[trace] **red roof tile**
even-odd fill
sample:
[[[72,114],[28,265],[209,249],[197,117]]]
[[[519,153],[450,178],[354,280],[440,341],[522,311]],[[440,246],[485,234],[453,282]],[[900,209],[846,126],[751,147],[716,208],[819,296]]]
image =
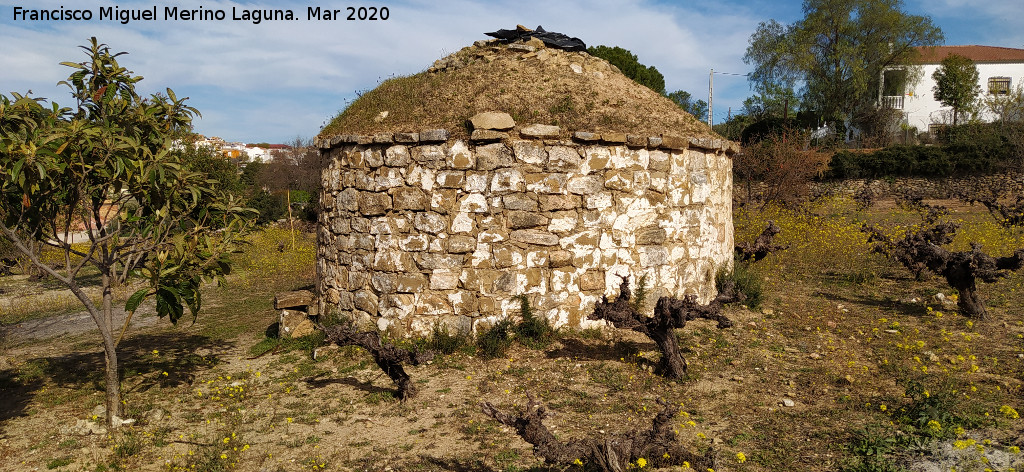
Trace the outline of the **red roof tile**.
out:
[[[926,46],[917,48],[921,55],[916,62],[923,64],[935,64],[940,62],[946,57],[954,54],[966,57],[977,63],[1019,63],[1024,62],[1024,49],[973,45],[965,45],[961,46]]]

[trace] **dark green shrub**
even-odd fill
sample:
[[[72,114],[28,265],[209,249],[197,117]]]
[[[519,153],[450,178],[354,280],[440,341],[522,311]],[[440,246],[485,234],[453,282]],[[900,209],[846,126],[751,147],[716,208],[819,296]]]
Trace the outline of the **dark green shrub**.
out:
[[[512,321],[508,319],[503,319],[488,329],[482,332],[477,335],[476,344],[478,354],[486,358],[494,358],[503,357],[513,341],[511,337],[514,327]]]
[[[744,294],[746,298],[744,303],[749,309],[754,310],[758,309],[763,301],[763,280],[761,276],[751,269],[748,263],[741,262],[737,261],[732,271],[720,269],[716,277],[716,287],[720,293],[726,281],[732,281],[735,285],[735,290],[740,293]]]
[[[514,332],[518,341],[525,346],[535,349],[545,348],[555,337],[555,330],[551,327],[546,318],[536,316],[525,294],[517,297],[521,303],[521,313],[522,319],[514,328]]]
[[[444,355],[449,355],[461,351],[466,351],[473,348],[472,340],[469,334],[464,332],[459,331],[451,332],[445,324],[437,323],[433,326],[430,338],[425,347],[438,353]]]

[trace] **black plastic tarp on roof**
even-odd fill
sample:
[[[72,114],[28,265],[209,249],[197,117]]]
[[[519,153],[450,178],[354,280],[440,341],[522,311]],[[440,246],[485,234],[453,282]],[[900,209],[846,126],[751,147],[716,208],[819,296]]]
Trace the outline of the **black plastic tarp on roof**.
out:
[[[556,48],[571,51],[586,51],[586,44],[580,39],[555,32],[548,32],[540,26],[533,30],[520,26],[515,29],[509,30],[503,29],[493,32],[485,33],[486,35],[500,39],[506,42],[513,42],[519,40],[528,40],[531,38],[536,38],[540,40],[548,47]]]

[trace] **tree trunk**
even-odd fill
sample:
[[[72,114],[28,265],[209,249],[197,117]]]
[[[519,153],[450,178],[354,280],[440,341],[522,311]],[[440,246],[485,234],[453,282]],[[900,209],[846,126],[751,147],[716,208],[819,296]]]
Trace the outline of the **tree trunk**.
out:
[[[649,330],[648,335],[658,346],[662,353],[659,368],[661,375],[670,378],[677,379],[681,379],[685,377],[687,369],[687,364],[680,351],[677,336],[674,329],[670,327],[664,327],[664,329],[653,329]]]
[[[953,287],[957,289],[959,293],[958,307],[963,315],[973,318],[982,320],[987,319],[987,310],[982,299],[980,297],[973,279],[970,284],[961,286],[953,285]]]
[[[120,384],[117,353],[116,351],[117,343],[114,337],[113,296],[111,286],[114,279],[108,274],[104,274],[102,278],[103,287],[102,316],[102,322],[99,327],[103,340],[105,364],[105,382],[106,396],[105,401],[107,414],[106,419],[108,430],[115,429],[114,417],[122,418],[123,414],[123,406],[120,393]]]

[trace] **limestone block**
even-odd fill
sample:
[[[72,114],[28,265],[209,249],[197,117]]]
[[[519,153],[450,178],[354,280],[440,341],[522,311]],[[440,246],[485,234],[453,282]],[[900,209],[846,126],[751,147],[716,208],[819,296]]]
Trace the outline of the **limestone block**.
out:
[[[364,149],[361,153],[363,161],[368,167],[375,168],[380,167],[384,165],[384,158],[383,154],[379,148],[372,148]]]
[[[547,250],[534,250],[526,252],[526,266],[530,268],[542,268],[547,267],[549,251]]]
[[[438,186],[444,188],[450,188],[459,189],[465,186],[465,171],[443,170],[438,172],[436,177]]]
[[[391,209],[392,205],[391,197],[385,193],[367,192],[360,192],[358,196],[358,210],[365,216],[373,216],[382,215]]]
[[[515,120],[507,113],[490,111],[479,113],[469,119],[474,129],[503,130],[507,130],[512,129],[515,125]]]
[[[399,248],[403,251],[415,252],[428,250],[429,244],[429,238],[427,235],[419,234],[415,234],[411,235],[406,235],[401,237],[398,241]]]
[[[476,295],[468,291],[462,290],[455,293],[448,294],[447,297],[455,315],[472,315],[477,312],[477,299]],[[471,322],[470,318],[463,316],[459,316],[457,319],[459,323],[464,323],[467,325]],[[464,327],[460,326],[455,329],[462,333]],[[450,332],[458,332],[452,331],[452,328],[449,328]]]
[[[371,277],[371,286],[377,294],[382,294],[395,293],[397,286],[397,275],[393,273],[379,272],[374,272]]]
[[[488,171],[500,168],[511,167],[513,164],[513,156],[508,147],[501,143],[495,143],[477,147],[476,150],[477,161],[476,166],[477,170]]]
[[[517,247],[509,244],[494,244],[492,248],[494,267],[498,269],[517,268],[521,268],[525,267],[525,252]]]
[[[353,233],[350,239],[352,249],[360,249],[370,251],[376,250],[376,238],[369,234]]]
[[[461,254],[473,252],[476,248],[477,244],[477,239],[471,236],[459,235],[452,235],[448,241],[448,251],[455,254]]]
[[[517,169],[503,169],[493,173],[490,188],[491,193],[498,195],[513,192],[521,192],[525,191],[525,181],[522,172]]]
[[[374,179],[374,191],[387,191],[396,187],[403,186],[405,183],[405,177],[403,174],[403,169],[386,167],[379,168]]]
[[[612,194],[608,192],[602,192],[598,193],[585,195],[585,209],[604,210],[613,207],[613,201]]]
[[[541,195],[538,199],[540,204],[540,208],[542,211],[565,210],[580,208],[582,200],[579,195]]]
[[[295,310],[285,309],[280,311],[279,320],[279,335],[283,338],[297,338],[309,335],[315,333],[315,327],[309,319],[306,312],[301,310]]]
[[[494,130],[476,129],[471,132],[470,140],[476,142],[492,142],[505,140],[509,138],[509,133]]]
[[[467,290],[477,293],[488,295],[493,293],[493,287],[496,280],[501,276],[502,272],[494,269],[463,269],[460,275],[460,282],[462,287]]]
[[[339,193],[335,201],[337,210],[356,211],[359,209],[359,198],[360,192],[353,188],[346,188]]]
[[[279,309],[296,308],[310,306],[314,299],[313,293],[307,290],[299,290],[295,291],[285,292],[276,294],[274,300],[274,308]]]
[[[465,213],[483,213],[488,211],[487,199],[481,193],[472,193],[467,195],[466,195],[459,200],[457,206],[459,211]]]
[[[432,271],[436,269],[456,269],[462,267],[465,261],[465,256],[454,254],[447,254],[421,253],[416,256],[419,268],[423,270],[428,270]]]
[[[550,223],[547,228],[550,232],[558,234],[563,234],[571,232],[574,230],[579,222],[579,217],[577,212],[573,210],[561,211],[553,213],[551,217]]]
[[[510,295],[523,292],[524,287],[520,287],[517,283],[517,278],[515,273],[510,271],[503,271],[494,282],[493,291],[504,295]]]
[[[639,261],[641,266],[647,268],[649,267],[660,266],[668,263],[668,250],[663,246],[638,246],[637,250],[639,254]]]
[[[452,223],[449,231],[454,234],[463,233],[473,233],[476,228],[475,220],[473,218],[470,213],[460,212],[452,219]]]
[[[517,210],[509,211],[507,215],[508,228],[513,230],[518,229],[533,228],[542,226],[546,226],[549,222],[549,218],[537,213]]]
[[[553,268],[566,267],[571,267],[574,255],[570,252],[565,250],[554,250],[549,252],[549,266]]]
[[[460,271],[449,269],[436,269],[431,272],[429,282],[429,288],[432,290],[452,290],[458,288]]]
[[[524,229],[520,230],[512,231],[510,238],[512,241],[543,246],[553,246],[558,244],[559,239],[556,235],[546,231],[534,229]]]
[[[367,286],[369,282],[369,273],[365,271],[361,270],[353,270],[355,269],[349,271],[349,288],[353,290],[361,289]]]
[[[351,230],[351,222],[350,218],[346,217],[335,217],[331,219],[331,231],[335,234],[348,234]]]
[[[512,143],[513,153],[518,161],[528,164],[543,166],[547,161],[548,157],[548,153],[543,144],[535,141],[523,140],[517,140]]]
[[[592,175],[587,175],[585,176],[577,176],[569,178],[566,186],[568,191],[571,193],[581,195],[592,195],[604,189],[604,181],[600,176]]]
[[[504,241],[509,238],[508,232],[502,228],[485,225],[486,229],[480,231],[477,236],[477,241],[481,243],[492,243]]]
[[[516,193],[512,194],[509,194],[502,197],[503,207],[508,210],[534,211],[538,211],[538,204],[535,196],[529,194]]]
[[[605,188],[612,190],[624,191],[628,192],[633,190],[633,172],[626,170],[613,170],[605,173]]]
[[[420,273],[404,273],[397,275],[395,291],[399,293],[418,293],[427,287],[427,276]]]
[[[543,139],[557,138],[560,133],[560,127],[551,125],[537,124],[530,124],[520,129],[520,133],[521,135],[533,138],[545,138]]]
[[[473,268],[490,269],[494,267],[492,254],[491,251],[491,244],[485,243],[478,243],[475,250],[474,250],[469,259],[469,266]]]
[[[444,167],[447,161],[446,150],[445,146],[441,145],[422,145],[412,148],[412,159],[421,165],[433,169],[440,169]],[[422,142],[422,134],[421,139]]]
[[[419,295],[415,309],[415,315],[448,315],[453,314],[452,306],[444,295],[430,292],[424,292]]]
[[[419,133],[419,142],[443,142],[448,140],[450,134],[448,130],[442,129],[431,129],[427,130],[421,130]]]
[[[430,198],[428,205],[430,210],[442,214],[448,214],[455,210],[456,198],[458,194],[458,190],[454,189],[438,189],[430,194]]]
[[[419,133],[413,132],[399,132],[394,134],[394,138],[395,142],[400,143],[404,143],[408,144],[410,143],[414,144],[420,142]]]
[[[649,160],[650,162],[648,168],[653,171],[668,172],[670,168],[671,161],[670,156],[667,152],[659,150],[651,150],[649,153]]]
[[[665,243],[667,239],[667,234],[664,228],[662,228],[656,225],[650,225],[637,230],[635,234],[635,244],[640,245],[661,245]]]
[[[599,135],[591,132],[577,131],[573,133],[573,139],[578,141],[589,142],[595,142],[601,139]]]
[[[462,190],[471,193],[482,193],[487,191],[489,184],[489,175],[485,172],[473,172],[471,171],[466,173],[465,185]]]
[[[395,210],[408,210],[415,211],[426,210],[428,202],[426,195],[421,189],[413,187],[399,187],[391,189],[393,204]]]
[[[417,230],[433,234],[437,234],[447,229],[448,225],[447,219],[438,213],[430,212],[426,212],[422,213],[417,213],[414,219],[414,226]]]
[[[605,287],[605,276],[602,270],[589,270],[580,275],[580,288],[584,291],[594,291],[599,290],[603,291]]]
[[[689,140],[675,135],[668,135],[662,134],[662,140],[661,147],[664,148],[674,150],[684,150],[688,148],[689,144]]]
[[[574,148],[566,146],[559,146],[550,146],[548,150],[548,168],[552,170],[575,170],[580,167],[582,160],[580,153]]]
[[[417,266],[412,254],[399,251],[377,251],[373,256],[373,262],[372,266],[374,271],[400,272],[417,271]]]
[[[464,141],[460,140],[454,143],[447,153],[447,167],[454,169],[470,169],[475,167],[476,163],[475,156]]]
[[[574,267],[560,267],[551,270],[550,281],[550,289],[552,292],[569,294],[578,292],[580,291],[579,280],[579,272]]]
[[[378,304],[379,300],[377,296],[369,290],[361,290],[354,293],[353,303],[356,308],[369,314],[372,316],[376,316],[378,312]]]
[[[438,322],[442,328],[446,328],[449,333],[453,334],[457,333],[468,334],[472,333],[472,325],[473,321],[471,316],[456,315],[452,316],[441,316],[438,318]],[[476,311],[474,310],[468,311],[467,314],[472,314]],[[475,297],[473,304],[475,307]]]
[[[551,194],[561,194],[566,188],[568,179],[568,175],[564,173],[530,173],[525,175],[526,187],[528,191]]]
[[[602,132],[601,135],[601,141],[608,143],[615,144],[620,144],[626,142],[626,137],[625,133],[617,132]]]

